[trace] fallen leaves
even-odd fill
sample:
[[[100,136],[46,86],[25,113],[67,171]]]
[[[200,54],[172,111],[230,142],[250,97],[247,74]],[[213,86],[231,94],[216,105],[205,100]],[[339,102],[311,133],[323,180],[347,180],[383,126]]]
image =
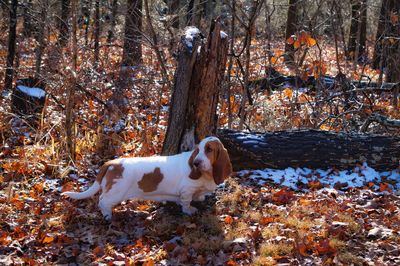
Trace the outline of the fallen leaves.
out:
[[[280,205],[287,204],[293,201],[295,198],[294,192],[286,188],[283,188],[278,191],[273,193],[272,196],[272,201],[276,204]]]

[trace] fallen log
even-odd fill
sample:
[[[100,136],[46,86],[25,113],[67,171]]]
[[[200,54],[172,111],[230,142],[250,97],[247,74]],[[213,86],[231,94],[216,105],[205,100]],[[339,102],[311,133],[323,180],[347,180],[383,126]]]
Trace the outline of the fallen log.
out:
[[[272,68],[267,70],[268,75],[266,77],[249,81],[249,90],[258,90],[262,91],[266,90],[271,91],[282,89],[286,87],[289,87],[293,89],[304,88],[308,88],[313,92],[317,86],[324,88],[328,90],[332,89],[335,85],[335,84],[339,85],[339,80],[335,77],[324,75],[319,78],[315,78],[314,76],[309,76],[306,80],[299,76],[288,76],[284,75]],[[367,80],[348,80],[352,87],[350,92],[355,91],[365,91],[384,92],[388,92],[393,91],[400,86],[399,83],[383,83],[373,82],[366,76]]]
[[[337,133],[315,130],[287,131],[260,133],[248,133],[224,129],[219,130],[217,134],[229,152],[234,170],[249,169],[260,169],[269,168],[284,169],[288,167],[305,167],[314,169],[318,168],[323,169],[334,167],[341,169],[352,169],[358,164],[367,162],[369,166],[378,170],[390,170],[398,167],[400,158],[400,137],[395,137],[354,133]]]

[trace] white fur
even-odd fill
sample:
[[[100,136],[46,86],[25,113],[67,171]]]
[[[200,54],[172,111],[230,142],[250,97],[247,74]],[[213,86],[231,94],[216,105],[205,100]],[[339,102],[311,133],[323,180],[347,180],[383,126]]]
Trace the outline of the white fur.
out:
[[[195,180],[188,177],[191,171],[188,161],[193,151],[187,152],[172,156],[163,156],[147,157],[129,158],[121,159],[121,163],[124,169],[122,173],[122,178],[116,179],[110,190],[106,192],[106,180],[104,177],[101,184],[96,181],[89,189],[83,192],[64,192],[63,194],[75,199],[81,199],[93,196],[98,190],[103,189],[99,199],[99,206],[102,213],[106,219],[110,219],[112,215],[112,208],[121,202],[130,199],[138,199],[160,201],[171,201],[176,202],[182,206],[182,211],[188,214],[194,213],[197,210],[189,204],[193,199],[198,200],[204,200],[206,194],[213,192],[217,186],[213,178],[210,174],[212,170],[212,166],[204,152],[205,143],[211,140],[218,140],[218,138],[210,137],[200,142],[199,146],[199,152],[196,158],[202,160],[202,165],[201,170],[208,170],[208,173],[204,173],[200,178]],[[145,192],[139,188],[138,182],[142,179],[143,175],[153,172],[158,166],[164,177],[154,192]]]

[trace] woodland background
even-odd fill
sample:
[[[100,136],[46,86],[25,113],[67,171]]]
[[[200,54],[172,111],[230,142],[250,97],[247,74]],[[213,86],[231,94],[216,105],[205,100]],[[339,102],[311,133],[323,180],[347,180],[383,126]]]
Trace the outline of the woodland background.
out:
[[[149,156],[163,152],[177,80],[182,44],[188,37],[184,27],[193,25],[200,29],[205,43],[215,19],[226,36],[225,64],[216,71],[214,87],[208,87],[218,100],[214,107],[218,117],[213,127],[250,132],[313,129],[351,134],[356,132],[377,134],[397,140],[400,123],[398,96],[400,77],[400,2],[395,0],[370,1],[366,0],[273,0],[220,1],[202,0],[61,0],[0,0],[0,193],[0,262],[7,264],[89,263],[128,264],[243,264],[308,263],[343,264],[382,263],[392,265],[400,262],[400,237],[399,198],[395,193],[397,184],[388,178],[395,172],[382,172],[379,181],[370,181],[358,189],[337,185],[335,191],[324,190],[322,184],[311,175],[305,191],[295,191],[271,184],[259,185],[247,178],[251,173],[243,173],[233,178],[213,198],[209,198],[203,212],[196,217],[182,217],[175,206],[131,201],[117,208],[117,219],[110,225],[102,223],[94,201],[75,203],[59,197],[59,191],[85,188],[103,162],[116,156]],[[29,78],[46,91],[46,98],[38,101],[24,98],[22,102],[12,101],[18,80]],[[366,166],[358,163],[353,170],[361,177]],[[33,102],[34,107],[24,105],[27,100]],[[196,133],[196,139],[208,132]],[[332,165],[332,173],[340,171]]]

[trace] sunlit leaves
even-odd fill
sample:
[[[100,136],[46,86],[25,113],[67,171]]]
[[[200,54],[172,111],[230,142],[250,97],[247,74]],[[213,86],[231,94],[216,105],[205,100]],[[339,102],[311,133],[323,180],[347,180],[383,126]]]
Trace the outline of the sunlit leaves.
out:
[[[311,47],[317,44],[317,41],[313,38],[306,32],[305,31],[301,31],[301,32],[288,38],[287,41],[288,44],[293,45],[294,48],[297,49],[301,47],[301,46],[310,47]]]

